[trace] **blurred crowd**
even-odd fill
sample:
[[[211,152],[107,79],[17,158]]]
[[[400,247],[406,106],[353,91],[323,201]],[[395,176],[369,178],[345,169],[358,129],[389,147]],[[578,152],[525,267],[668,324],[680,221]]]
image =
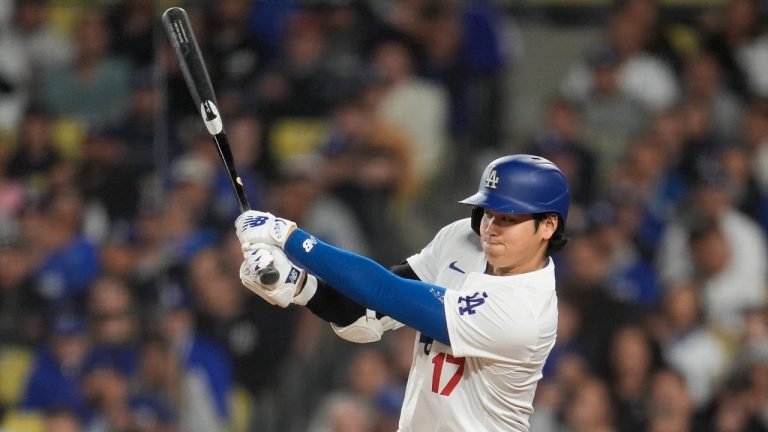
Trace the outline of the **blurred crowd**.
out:
[[[507,81],[524,58],[514,16],[492,0],[187,0],[11,0],[0,6],[0,432],[184,431],[381,432],[395,431],[415,338],[412,329],[396,330],[377,345],[355,345],[338,339],[323,322],[301,308],[275,309],[249,293],[237,278],[242,255],[232,225],[240,210],[216,149],[202,125],[159,19],[165,7],[183,6],[189,13],[213,82],[238,171],[252,207],[278,213],[330,243],[364,254],[389,267],[421,249],[441,225],[470,212],[454,202],[476,186],[480,168],[492,157],[514,152],[537,153],[560,165],[571,181],[572,209],[566,232],[572,241],[556,259],[560,310],[558,339],[540,382],[531,423],[534,432],[587,432],[768,431],[768,73],[768,11],[759,0],[727,0],[693,10],[682,19],[669,19],[655,0],[620,0],[610,7],[596,39],[546,95],[543,120],[528,137],[505,136]]]

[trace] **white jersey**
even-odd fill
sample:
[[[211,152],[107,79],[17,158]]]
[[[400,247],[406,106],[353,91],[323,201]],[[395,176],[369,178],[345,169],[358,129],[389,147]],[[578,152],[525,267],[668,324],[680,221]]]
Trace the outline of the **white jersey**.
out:
[[[446,288],[444,303],[448,332],[452,346],[448,346],[418,333],[399,425],[400,432],[448,431],[528,431],[534,395],[545,361],[555,342],[557,321],[557,301],[555,289],[554,265],[551,260],[542,270],[511,276],[494,276],[485,274],[486,260],[477,235],[471,230],[469,218],[445,226],[420,253],[406,260],[422,281]]]

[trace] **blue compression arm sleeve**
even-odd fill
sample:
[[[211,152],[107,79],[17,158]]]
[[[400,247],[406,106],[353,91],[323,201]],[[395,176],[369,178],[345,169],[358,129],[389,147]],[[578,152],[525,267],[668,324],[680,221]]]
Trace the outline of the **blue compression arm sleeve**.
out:
[[[300,229],[296,229],[290,236],[285,245],[285,251],[296,261],[327,282],[337,290],[354,301],[370,309],[388,316],[423,333],[428,336],[443,343],[450,345],[443,302],[444,288],[418,281],[401,278],[388,270],[371,259],[328,245]]]

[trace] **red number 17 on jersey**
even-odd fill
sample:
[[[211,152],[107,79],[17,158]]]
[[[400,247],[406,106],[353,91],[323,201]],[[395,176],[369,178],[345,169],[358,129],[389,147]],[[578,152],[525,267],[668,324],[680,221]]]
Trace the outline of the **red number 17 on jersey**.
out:
[[[460,357],[458,358],[446,353],[439,353],[431,360],[434,365],[432,381],[432,392],[445,396],[449,396],[459,382],[463,374],[465,363],[465,357]],[[441,392],[439,389],[442,373],[443,366],[445,362],[458,366]]]

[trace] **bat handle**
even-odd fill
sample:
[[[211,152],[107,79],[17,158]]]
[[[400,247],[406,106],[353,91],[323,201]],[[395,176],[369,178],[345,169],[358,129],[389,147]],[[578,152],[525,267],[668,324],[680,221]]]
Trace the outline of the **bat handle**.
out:
[[[271,262],[261,273],[259,277],[262,284],[269,285],[273,284],[277,282],[280,276],[279,272]]]

